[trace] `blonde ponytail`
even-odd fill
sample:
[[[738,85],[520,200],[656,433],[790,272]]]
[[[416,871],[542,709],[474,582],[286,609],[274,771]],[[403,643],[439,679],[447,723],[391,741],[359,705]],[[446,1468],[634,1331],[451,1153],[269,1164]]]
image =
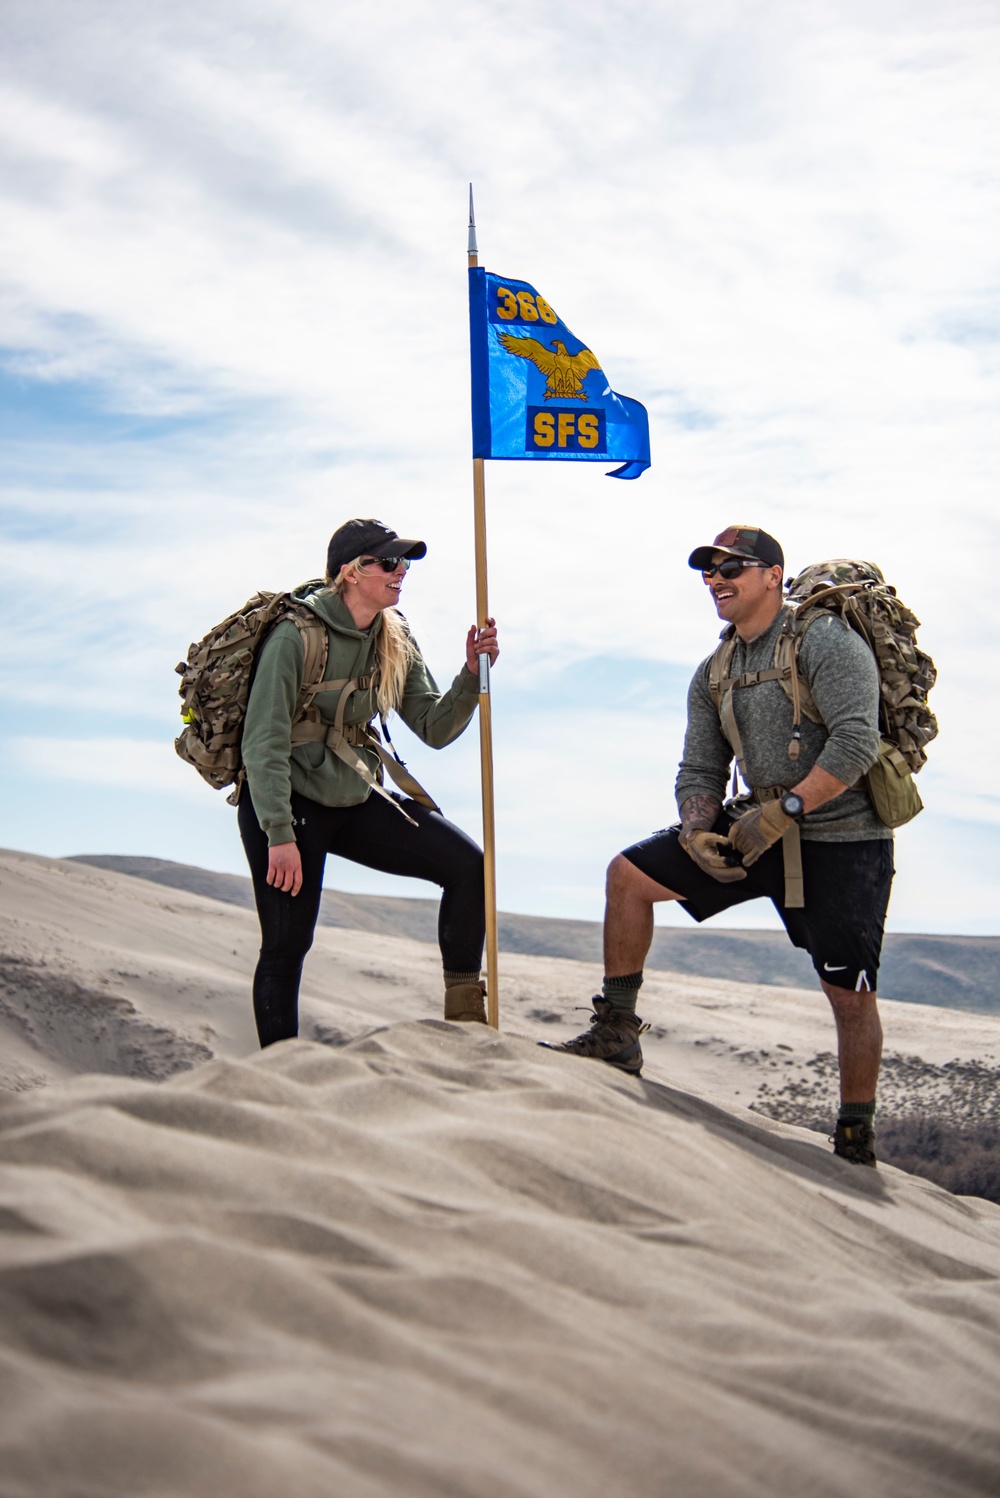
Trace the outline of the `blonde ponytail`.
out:
[[[381,624],[376,643],[377,663],[375,687],[377,710],[384,718],[401,703],[409,670],[416,657],[416,651],[405,621],[396,608],[388,607],[381,611]],[[356,558],[342,569],[336,579],[326,577],[327,585],[339,596],[343,596],[347,574],[358,573],[360,558]]]

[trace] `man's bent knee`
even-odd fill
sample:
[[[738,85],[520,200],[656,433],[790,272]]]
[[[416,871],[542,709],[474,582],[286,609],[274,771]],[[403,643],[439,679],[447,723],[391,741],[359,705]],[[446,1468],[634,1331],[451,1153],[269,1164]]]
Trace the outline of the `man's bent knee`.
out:
[[[644,873],[621,852],[611,862],[607,869],[606,890],[609,898],[613,895],[631,896],[650,904],[683,898]]]

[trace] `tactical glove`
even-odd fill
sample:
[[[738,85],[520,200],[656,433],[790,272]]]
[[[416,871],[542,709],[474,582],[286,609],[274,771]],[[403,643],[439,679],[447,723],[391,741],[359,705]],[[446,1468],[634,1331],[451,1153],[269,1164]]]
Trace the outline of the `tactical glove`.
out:
[[[743,864],[748,867],[755,863],[767,849],[780,840],[787,828],[793,825],[795,819],[786,814],[778,800],[770,800],[762,805],[756,806],[735,821],[729,831],[729,840],[743,855]]]
[[[679,844],[699,868],[721,883],[735,882],[746,877],[745,869],[738,864],[738,857],[729,839],[705,830],[695,829],[683,829],[679,836]]]

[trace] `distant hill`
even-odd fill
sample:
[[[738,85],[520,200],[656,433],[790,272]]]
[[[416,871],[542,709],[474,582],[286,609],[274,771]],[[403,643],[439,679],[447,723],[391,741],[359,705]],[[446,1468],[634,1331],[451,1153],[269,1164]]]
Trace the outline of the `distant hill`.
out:
[[[879,988],[885,998],[1000,1014],[1000,937],[892,934],[886,938]],[[657,928],[647,968],[781,986],[813,986],[816,982],[809,957],[791,946],[783,932],[725,930],[706,927],[688,930]],[[353,894],[326,889],[322,897],[319,924],[405,936],[428,943],[436,941],[438,901]],[[502,951],[599,962],[601,958],[601,926],[593,922],[501,913],[498,917],[498,942]],[[254,907],[250,878],[218,873],[161,859],[110,855],[78,855],[73,860],[240,906]]]

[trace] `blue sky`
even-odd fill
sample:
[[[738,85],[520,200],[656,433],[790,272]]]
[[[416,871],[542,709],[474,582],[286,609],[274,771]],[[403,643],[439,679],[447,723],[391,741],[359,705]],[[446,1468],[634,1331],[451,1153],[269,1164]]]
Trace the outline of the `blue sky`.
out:
[[[922,640],[942,672],[932,700],[943,727],[920,783],[928,811],[899,835],[893,929],[1000,932],[1000,804],[993,763],[1000,722],[992,681],[1000,375],[1000,199],[993,148],[1000,109],[1000,20],[992,3],[841,3],[483,4],[321,4],[316,0],[180,0],[168,8],[8,0],[0,27],[0,515],[5,611],[0,679],[3,844],[43,853],[130,852],[243,871],[232,811],[175,758],[176,664],[192,639],[257,587],[286,587],[320,571],[328,533],[349,515],[374,514],[430,546],[408,577],[404,605],[439,681],[451,679],[474,608],[464,221],[468,180],[475,181],[482,263],[535,284],[599,356],[615,388],[649,407],[653,468],[635,484],[610,483],[597,465],[488,465],[491,606],[501,622],[504,655],[494,678],[500,906],[539,913],[597,917],[605,862],[622,845],[670,820],[686,680],[718,630],[685,555],[730,521],[758,521],[782,538],[791,568],[831,554],[875,559],[923,620]],[[399,747],[461,825],[479,827],[476,731],[438,757],[400,731]],[[342,888],[428,892],[332,862],[328,881]],[[774,924],[764,907],[737,918]]]

